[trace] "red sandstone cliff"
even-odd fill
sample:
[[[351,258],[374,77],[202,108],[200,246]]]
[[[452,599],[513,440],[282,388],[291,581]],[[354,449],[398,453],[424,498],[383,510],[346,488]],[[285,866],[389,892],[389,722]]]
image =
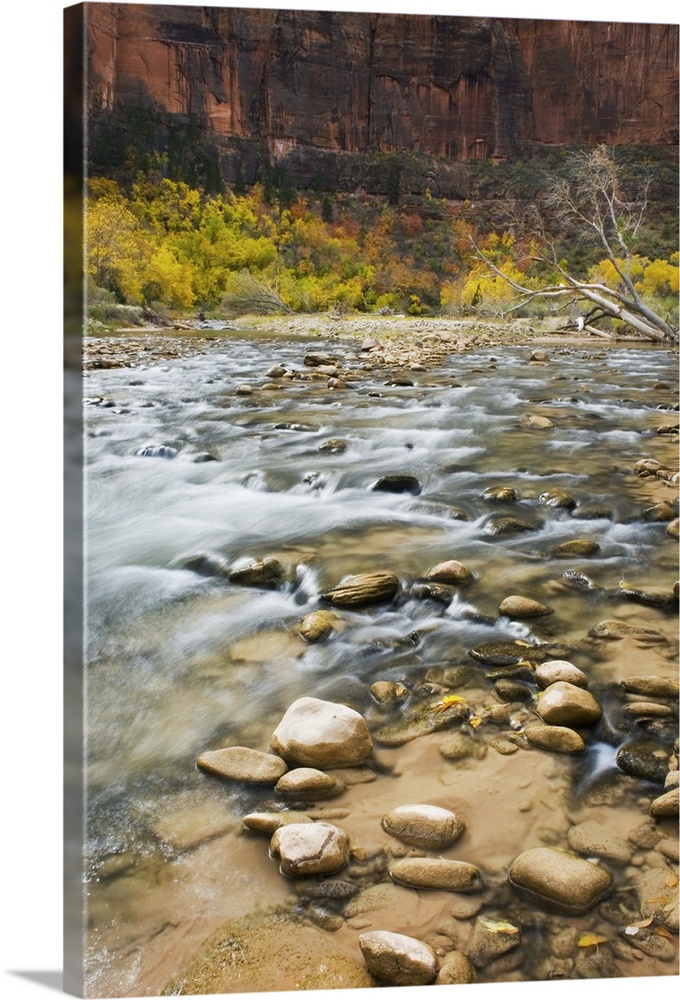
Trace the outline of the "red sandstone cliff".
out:
[[[331,151],[410,150],[458,160],[513,156],[528,142],[551,144],[610,143],[676,144],[678,140],[678,26],[355,13],[276,11],[219,7],[178,7],[103,3],[85,4],[89,52],[88,97],[91,107],[112,108],[116,103],[147,96],[171,113],[205,115],[215,135],[263,142],[279,157],[298,145]]]

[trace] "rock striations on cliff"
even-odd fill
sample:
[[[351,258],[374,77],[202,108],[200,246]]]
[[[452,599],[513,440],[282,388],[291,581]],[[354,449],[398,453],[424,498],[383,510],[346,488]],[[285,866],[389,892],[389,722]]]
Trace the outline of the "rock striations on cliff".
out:
[[[273,160],[292,160],[312,149],[323,174],[341,154],[405,151],[455,161],[514,158],[531,144],[570,145],[598,143],[672,145],[678,142],[678,25],[603,23],[430,15],[382,14],[102,3],[86,5],[88,49],[88,103],[95,119],[123,104],[148,101],[172,116],[199,116],[224,150],[223,174],[229,179],[229,156],[237,159],[247,181],[264,149]]]

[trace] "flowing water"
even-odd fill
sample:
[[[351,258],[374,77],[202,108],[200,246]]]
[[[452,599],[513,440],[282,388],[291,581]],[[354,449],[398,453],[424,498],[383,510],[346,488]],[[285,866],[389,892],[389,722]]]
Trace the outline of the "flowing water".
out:
[[[469,648],[496,639],[560,643],[587,674],[606,711],[581,759],[525,749],[508,755],[488,744],[476,762],[443,761],[433,735],[377,752],[378,779],[354,786],[333,807],[345,806],[351,836],[380,842],[384,807],[411,801],[456,801],[469,816],[465,859],[480,864],[498,891],[484,902],[488,912],[519,918],[504,887],[504,871],[517,853],[538,843],[565,846],[569,825],[594,815],[623,834],[646,821],[649,801],[664,788],[620,778],[615,747],[637,733],[673,743],[667,725],[623,723],[614,687],[628,673],[673,676],[677,653],[675,614],[623,598],[618,587],[671,591],[677,575],[677,547],[664,522],[646,519],[643,512],[661,498],[676,499],[669,485],[636,477],[633,464],[646,456],[674,466],[677,437],[656,434],[659,424],[677,424],[674,356],[660,348],[551,346],[548,364],[528,364],[528,347],[477,350],[451,357],[449,365],[412,375],[413,386],[393,385],[385,373],[365,371],[352,343],[276,339],[232,334],[211,339],[179,359],[90,371],[85,376],[87,858],[89,935],[88,993],[94,996],[157,995],[216,926],[263,903],[291,906],[290,888],[267,856],[266,841],[241,831],[242,814],[271,801],[273,795],[219,782],[196,770],[195,759],[205,750],[233,744],[263,749],[286,708],[302,694],[351,704],[376,728],[385,721],[368,690],[377,679],[402,682],[412,701],[446,689],[441,670],[472,663]],[[344,627],[330,640],[309,646],[296,633],[303,615],[324,606],[319,596],[345,576],[378,569],[397,573],[402,587],[394,602],[339,612]],[[330,390],[323,381],[289,380],[282,389],[236,394],[239,384],[260,385],[273,362],[301,372],[308,349],[335,352],[357,375],[346,390]],[[538,924],[523,916],[528,942],[521,959],[478,973],[488,981],[556,976]],[[461,560],[476,578],[448,604],[425,598],[413,585],[431,565],[447,559]],[[440,927],[442,892],[414,920],[383,912],[381,928],[464,941],[465,914],[454,932]],[[272,555],[284,563],[286,579],[276,590],[230,584],[225,568]],[[597,640],[588,631],[604,618],[655,628],[667,641]],[[555,609],[549,617],[518,622],[498,614],[498,604],[509,594],[529,595]],[[620,958],[619,976],[674,974],[674,957]],[[590,538],[601,546],[595,557],[566,559],[553,556],[554,547],[572,538]],[[421,492],[390,493],[371,488],[381,476],[396,473],[417,477]],[[490,534],[498,515],[524,518],[533,529],[510,537]],[[467,686],[486,705],[500,702],[478,670]],[[576,509],[552,507],[538,497],[557,488],[575,497]],[[509,787],[532,802],[510,816],[499,816]],[[484,490],[501,484],[516,489],[516,502],[484,500]],[[332,935],[355,954],[357,932],[349,920]],[[644,863],[633,853],[615,869],[623,892],[630,866]],[[549,416],[552,428],[526,427],[523,417]],[[573,927],[601,932],[600,917],[590,915]],[[333,438],[346,443],[342,451],[322,447]]]

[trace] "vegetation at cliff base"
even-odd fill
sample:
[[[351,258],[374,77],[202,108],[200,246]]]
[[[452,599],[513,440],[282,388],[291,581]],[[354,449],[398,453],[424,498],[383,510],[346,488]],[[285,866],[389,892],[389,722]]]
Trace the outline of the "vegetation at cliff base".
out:
[[[544,315],[559,308],[557,304],[517,294],[517,287],[531,291],[560,282],[564,262],[581,281],[618,282],[617,265],[597,247],[586,247],[566,229],[556,238],[554,263],[537,251],[536,237],[504,217],[498,203],[444,200],[427,191],[422,195],[369,196],[364,192],[296,192],[280,177],[254,186],[210,193],[150,169],[125,186],[109,177],[91,178],[88,191],[86,237],[89,320],[112,322],[123,306],[147,307],[157,311],[235,316],[247,312],[355,312],[499,316],[512,309],[514,315]],[[660,225],[653,222],[639,232],[629,260],[634,286],[668,322],[677,323],[678,256]]]

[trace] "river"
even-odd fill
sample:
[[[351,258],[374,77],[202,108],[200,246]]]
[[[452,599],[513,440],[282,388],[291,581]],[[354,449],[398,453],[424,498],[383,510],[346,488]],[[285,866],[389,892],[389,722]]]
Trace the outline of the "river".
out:
[[[272,794],[212,779],[194,767],[202,751],[232,744],[265,750],[287,706],[302,694],[352,705],[375,730],[427,696],[447,693],[446,668],[466,668],[462,691],[481,707],[504,704],[470,657],[469,649],[497,639],[552,644],[584,672],[604,708],[603,722],[585,732],[587,752],[576,757],[508,746],[513,718],[469,732],[482,751],[460,762],[441,758],[438,733],[377,750],[375,770],[325,809],[343,808],[352,839],[381,846],[380,813],[400,802],[453,801],[468,815],[464,858],[484,868],[491,886],[482,911],[522,922],[524,944],[515,954],[478,970],[479,981],[525,981],[574,976],[677,975],[677,938],[634,954],[602,907],[580,918],[562,918],[560,928],[602,935],[598,963],[583,966],[588,949],[573,944],[560,959],[553,916],[541,925],[508,896],[503,874],[517,853],[540,844],[567,848],[570,828],[594,819],[628,850],[608,863],[622,899],[634,873],[656,867],[672,876],[675,860],[652,847],[631,846],[630,832],[648,821],[649,801],[664,788],[620,773],[615,748],[642,735],[671,750],[677,726],[657,718],[622,722],[617,684],[628,675],[676,676],[677,607],[639,602],[620,590],[672,592],[677,575],[677,545],[664,520],[646,512],[662,499],[677,502],[672,484],[635,475],[635,462],[647,457],[677,468],[677,434],[657,434],[660,424],[677,425],[676,356],[645,345],[547,344],[545,361],[530,361],[533,347],[473,348],[441,365],[396,379],[392,370],[368,365],[356,342],[234,334],[212,337],[176,358],[163,357],[164,338],[149,335],[128,366],[88,369],[84,380],[85,466],[88,996],[158,995],[217,927],[264,904],[301,909],[267,852],[266,839],[242,831],[243,813],[272,802]],[[400,592],[391,602],[338,611],[343,627],[327,640],[309,645],[296,631],[303,616],[325,605],[319,597],[347,575],[386,570],[399,576]],[[386,906],[375,925],[463,949],[475,907],[442,928],[443,894],[398,890],[418,897],[418,916]],[[428,567],[453,558],[471,569],[475,582],[442,598],[417,587]],[[275,589],[235,585],[228,569],[267,556],[281,561],[285,576]],[[302,910],[360,965],[357,920],[329,923],[321,905]],[[352,375],[345,388],[331,388],[303,362],[310,350],[331,352]],[[510,594],[526,595],[551,607],[552,615],[523,621],[499,613],[499,603]],[[634,633],[613,641],[589,634],[598,622],[611,619],[656,630],[660,638],[649,642]],[[395,681],[408,691],[407,703],[385,714],[369,691],[375,681]],[[598,543],[595,555],[563,558],[555,547],[576,537]],[[522,532],[495,535],[493,525],[508,515],[528,522]],[[374,488],[381,478],[398,474],[413,477],[394,492]],[[308,378],[266,377],[273,363]],[[516,491],[510,502],[488,497],[500,485]],[[558,490],[573,498],[566,507],[545,502]],[[240,978],[235,990],[269,988]],[[390,882],[383,868],[372,881]],[[519,721],[532,709],[516,705]]]

